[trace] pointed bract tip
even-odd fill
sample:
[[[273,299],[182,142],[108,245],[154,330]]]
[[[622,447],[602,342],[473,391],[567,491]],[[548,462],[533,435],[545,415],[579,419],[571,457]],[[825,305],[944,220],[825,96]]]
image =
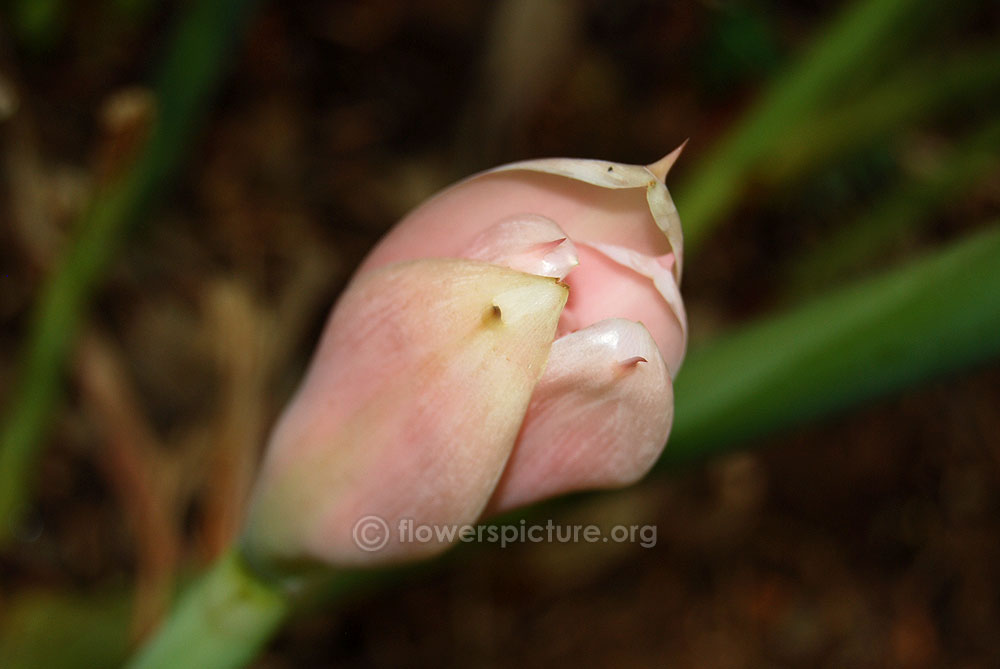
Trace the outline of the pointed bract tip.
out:
[[[632,368],[636,366],[640,363],[646,363],[649,361],[647,359],[641,356],[635,356],[624,360],[619,363],[623,369],[627,369]]]
[[[530,249],[533,252],[547,253],[553,251],[567,241],[568,237],[563,237],[546,242],[541,242]]]
[[[647,166],[647,167],[661,182],[665,180],[670,170],[682,153],[689,140],[685,139],[678,147],[659,160]]]

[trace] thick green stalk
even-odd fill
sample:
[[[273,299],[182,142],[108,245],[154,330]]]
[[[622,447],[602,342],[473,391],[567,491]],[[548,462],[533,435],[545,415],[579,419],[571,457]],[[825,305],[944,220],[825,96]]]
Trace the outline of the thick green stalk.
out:
[[[58,399],[65,362],[92,295],[130,227],[137,223],[153,197],[162,190],[178,165],[235,44],[247,20],[255,0],[200,0],[182,17],[158,81],[156,90],[157,108],[152,129],[134,164],[122,170],[123,176],[97,193],[78,223],[75,240],[48,279],[36,303],[21,358],[17,385],[10,392],[0,428],[0,545],[16,533],[32,483],[41,444],[53,408]]]
[[[162,628],[128,665],[132,669],[173,669],[183,667],[196,667],[200,669],[223,669],[243,666],[251,661],[284,621],[290,610],[288,595],[280,588],[264,581],[251,571],[237,553],[233,552],[220,559],[183,597]]]
[[[923,3],[913,0],[857,0],[836,19],[812,49],[789,70],[775,81],[733,131],[702,157],[691,177],[676,190],[675,201],[682,203],[681,214],[684,221],[686,247],[695,250],[714,226],[737,200],[743,187],[748,171],[785,131],[822,105],[856,73],[868,67],[872,58],[907,21],[908,15],[916,14]]]
[[[1000,226],[994,226],[938,253],[877,278],[865,281],[710,343],[689,356],[677,380],[674,430],[659,465],[664,466],[707,457],[748,439],[847,408],[906,387],[930,377],[1000,357]]]

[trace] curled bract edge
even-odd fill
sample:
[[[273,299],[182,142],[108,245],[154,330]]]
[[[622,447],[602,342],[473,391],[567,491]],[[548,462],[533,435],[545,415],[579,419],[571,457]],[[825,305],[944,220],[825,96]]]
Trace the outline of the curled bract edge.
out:
[[[676,259],[673,273],[678,286],[681,282],[683,266],[683,233],[678,212],[664,181],[670,169],[683,149],[683,145],[655,163],[645,166],[617,163],[592,159],[548,158],[514,162],[491,169],[483,174],[522,170],[557,175],[607,189],[629,189],[644,188],[647,204],[654,223],[665,236]]]

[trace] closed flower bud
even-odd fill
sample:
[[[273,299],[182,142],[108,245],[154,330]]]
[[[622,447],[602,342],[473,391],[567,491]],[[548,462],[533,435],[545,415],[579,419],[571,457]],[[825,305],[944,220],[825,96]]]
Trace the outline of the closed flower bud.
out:
[[[243,540],[251,558],[272,563],[312,560],[334,565],[363,565],[402,561],[438,552],[458,537],[416,542],[400,541],[399,523],[454,526],[474,522],[483,516],[577,489],[623,486],[641,477],[656,460],[669,434],[673,413],[672,380],[684,358],[687,324],[678,288],[682,266],[682,238],[676,210],[662,180],[679,151],[648,167],[587,160],[551,159],[512,164],[467,179],[429,200],[401,221],[370,254],[336,306],[304,383],[272,435]],[[358,537],[359,522],[366,518],[377,524]]]

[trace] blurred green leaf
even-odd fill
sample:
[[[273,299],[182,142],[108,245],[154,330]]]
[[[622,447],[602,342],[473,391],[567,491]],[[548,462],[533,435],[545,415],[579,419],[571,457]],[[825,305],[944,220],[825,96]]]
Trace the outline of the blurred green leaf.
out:
[[[887,50],[887,45],[907,37],[912,23],[927,17],[926,6],[937,4],[907,0],[860,0],[848,6],[824,31],[812,48],[772,84],[753,107],[729,133],[702,157],[691,176],[674,191],[685,227],[686,246],[694,253],[714,226],[723,219],[742,193],[748,172],[790,127],[802,122],[809,114],[832,102],[835,95],[863,71],[870,68],[875,55]]]
[[[974,187],[986,173],[1000,168],[1000,122],[994,121],[967,138],[926,175],[904,181],[859,219],[837,229],[812,252],[804,252],[794,258],[787,282],[791,287],[789,292],[803,292],[831,283],[841,275],[866,264],[873,265],[887,248],[935,214],[960,194]]]
[[[8,4],[13,20],[14,28],[20,41],[30,49],[36,51],[44,51],[53,47],[59,40],[63,32],[67,17],[67,8],[64,0],[11,0]]]
[[[943,59],[935,58],[910,66],[874,88],[868,95],[834,108],[805,122],[793,125],[779,138],[775,139],[771,148],[762,152],[759,165],[755,170],[755,183],[772,184],[787,184],[849,152],[874,141],[897,134],[932,115],[967,102],[996,98],[1000,88],[1000,50],[994,47],[956,54]]]
[[[7,669],[58,669],[76,667],[116,667],[123,662],[127,653],[131,596],[125,593],[90,596],[28,591],[6,603],[0,627],[0,667]]]
[[[936,253],[877,278],[859,283],[713,341],[690,354],[676,383],[675,426],[660,466],[704,458],[748,439],[847,408],[874,397],[897,391],[934,376],[1000,357],[1000,227],[994,226]]]
[[[177,170],[240,34],[248,21],[255,0],[199,0],[181,17],[156,87],[157,108],[151,133],[133,166],[123,170],[123,176],[98,192],[78,222],[75,240],[45,284],[35,304],[32,322],[25,340],[17,386],[11,391],[0,429],[0,531],[0,545],[15,531],[34,477],[35,466],[51,412],[58,399],[65,362],[93,293],[131,226],[137,225],[152,200],[167,186],[169,177]]]

